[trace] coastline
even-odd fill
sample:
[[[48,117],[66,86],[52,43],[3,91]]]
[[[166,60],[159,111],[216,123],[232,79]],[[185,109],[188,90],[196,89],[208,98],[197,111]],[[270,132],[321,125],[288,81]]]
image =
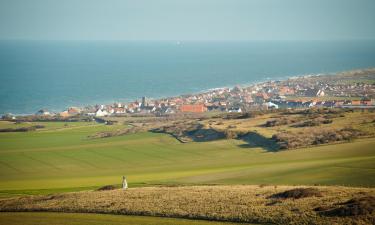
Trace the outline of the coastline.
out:
[[[176,95],[164,96],[155,96],[157,97],[147,96],[141,96],[137,99],[121,98],[116,98],[119,100],[113,100],[103,101],[99,102],[91,101],[93,103],[85,103],[69,105],[67,104],[60,109],[56,108],[48,109],[50,112],[55,113],[61,112],[65,109],[72,107],[82,108],[95,106],[96,105],[108,105],[113,104],[119,102],[124,104],[128,104],[132,102],[139,101],[144,97],[145,97],[151,100],[163,100],[168,99],[179,98],[185,96],[190,96],[211,93],[220,90],[228,89],[232,89],[236,87],[247,88],[264,85],[269,82],[284,82],[289,80],[306,79],[315,77],[326,76],[334,76],[340,74],[347,73],[351,73],[357,71],[364,71],[374,69],[371,67],[369,68],[361,68],[349,70],[333,72],[321,73],[312,73],[297,75],[289,75],[274,77],[275,78],[267,77],[256,81],[245,83],[232,85],[228,85],[206,89],[199,91],[188,93],[184,93]],[[2,115],[10,114],[16,116],[27,116],[34,115],[36,112],[24,113],[5,113]],[[41,105],[40,109],[45,109],[45,107]]]

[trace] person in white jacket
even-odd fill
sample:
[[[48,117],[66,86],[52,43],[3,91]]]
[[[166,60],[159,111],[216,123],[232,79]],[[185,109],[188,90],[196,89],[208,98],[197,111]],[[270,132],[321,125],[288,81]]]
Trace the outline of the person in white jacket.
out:
[[[123,176],[122,187],[124,190],[128,189],[128,186],[127,181],[125,176]]]

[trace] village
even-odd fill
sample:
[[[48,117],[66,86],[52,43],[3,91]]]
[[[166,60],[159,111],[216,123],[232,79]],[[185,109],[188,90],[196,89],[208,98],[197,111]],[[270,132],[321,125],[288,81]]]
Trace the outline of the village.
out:
[[[138,114],[152,114],[158,116],[167,114],[184,113],[202,113],[211,111],[226,112],[245,112],[255,110],[266,110],[270,109],[323,107],[330,108],[375,108],[375,83],[369,78],[370,82],[359,79],[358,82],[349,82],[353,78],[344,73],[344,75],[326,76],[318,76],[320,75],[291,78],[281,81],[270,81],[259,83],[244,87],[238,86],[231,88],[219,88],[200,93],[160,99],[149,99],[143,96],[141,100],[137,100],[127,103],[122,103],[118,102],[113,104],[89,106],[81,108],[77,107],[69,107],[67,110],[57,113],[50,112],[45,109],[39,110],[35,115],[44,116],[50,116],[67,117],[81,115],[100,117],[107,116],[116,116]],[[369,71],[371,79],[373,70],[358,72],[362,79],[364,74],[368,77]]]

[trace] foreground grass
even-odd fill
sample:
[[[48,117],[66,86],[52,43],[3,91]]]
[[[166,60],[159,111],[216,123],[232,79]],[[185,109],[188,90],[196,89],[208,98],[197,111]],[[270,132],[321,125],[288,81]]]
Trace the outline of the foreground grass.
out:
[[[38,213],[39,212],[27,213],[24,212],[20,213],[0,213],[0,225],[52,225],[67,225],[65,224],[74,225],[125,225],[123,224],[130,225],[177,225],[175,224],[184,225],[231,225],[232,223],[211,222],[207,221],[192,220],[154,217],[136,216],[111,215],[97,214],[61,213],[46,213],[48,212]]]
[[[89,123],[72,124],[67,127],[61,123],[46,124],[46,129],[38,131],[0,134],[0,197],[19,194],[43,194],[94,189],[100,186],[120,183],[122,175],[127,175],[130,187],[157,185],[232,184],[273,184],[338,185],[375,187],[375,153],[374,149],[375,139],[364,139],[349,143],[323,146],[279,152],[269,152],[263,149],[249,146],[245,142],[237,140],[224,140],[208,142],[182,144],[168,135],[151,133],[142,133],[116,137],[99,139],[89,139],[88,136],[96,132],[116,129],[120,126],[108,126]]]
[[[17,197],[0,200],[0,211],[7,211],[11,212],[20,211],[39,211],[85,213],[95,213],[154,216],[225,221],[270,224],[370,224],[375,222],[375,210],[367,214],[355,216],[323,216],[313,209],[336,206],[354,197],[369,196],[375,196],[375,189],[339,187],[315,187],[320,194],[316,196],[307,197],[299,199],[282,199],[271,197],[275,194],[296,188],[289,186],[268,186],[234,185],[232,186],[202,186],[180,187],[156,187],[132,188],[125,191],[121,190],[103,191],[91,191],[50,195]]]

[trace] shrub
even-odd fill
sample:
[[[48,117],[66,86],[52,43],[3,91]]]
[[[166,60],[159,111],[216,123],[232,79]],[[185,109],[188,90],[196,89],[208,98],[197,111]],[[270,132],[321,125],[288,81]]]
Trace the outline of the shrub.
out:
[[[238,133],[235,131],[230,130],[226,130],[225,129],[224,134],[227,139],[234,139],[238,137]]]
[[[294,118],[291,118],[284,117],[277,119],[268,121],[262,126],[267,127],[273,127],[278,126],[285,125],[297,122],[298,121]]]
[[[107,185],[102,187],[101,187],[96,190],[98,191],[105,191],[118,189],[113,185]]]
[[[289,190],[271,195],[269,198],[281,198],[285,199],[290,198],[296,199],[310,197],[322,197],[322,196],[321,192],[317,189],[315,188],[298,188],[290,190]]]
[[[321,124],[329,124],[333,122],[334,121],[330,119],[316,118],[316,119],[304,121],[300,123],[292,125],[291,127],[299,128],[300,127],[308,127],[319,126]]]
[[[375,197],[373,196],[366,196],[364,197],[359,197],[351,199],[343,203],[337,204],[335,206],[331,207],[321,207],[315,208],[315,211],[318,211],[321,215],[328,216],[337,216],[341,217],[348,216],[355,216],[371,214],[375,211]]]
[[[35,131],[36,129],[40,129],[46,127],[42,125],[36,125],[34,126],[27,127],[15,128],[8,128],[0,129],[0,132],[22,132]]]

